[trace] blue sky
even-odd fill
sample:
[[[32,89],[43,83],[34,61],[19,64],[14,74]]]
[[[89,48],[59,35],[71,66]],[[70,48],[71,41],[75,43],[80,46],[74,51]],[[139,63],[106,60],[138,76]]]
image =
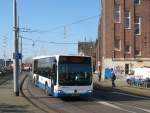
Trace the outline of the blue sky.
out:
[[[76,43],[79,41],[84,41],[85,37],[87,41],[94,40],[94,42],[97,36],[98,21],[99,17],[97,15],[101,14],[100,13],[100,0],[17,0],[17,2],[18,8],[17,6],[18,14],[19,18],[20,28],[26,28],[34,30],[45,31],[47,32],[21,32],[20,35],[35,40],[40,40],[44,41],[64,43],[64,42],[71,43]],[[7,38],[6,45],[7,43],[6,50],[7,58],[10,58],[12,56],[13,48],[13,33],[12,29],[13,25],[13,13],[12,9],[13,4],[13,0],[0,0],[0,50],[1,50],[0,54],[0,58],[2,58],[4,49],[3,46],[4,40],[4,36],[8,37]],[[23,39],[23,54],[24,58],[28,57],[29,56],[44,55],[51,54],[77,54],[77,44],[66,45],[62,44],[50,44],[46,43],[36,42],[34,47],[32,46],[33,42],[34,41]],[[85,19],[93,16],[97,16],[97,17],[83,21],[79,23],[68,26],[68,24],[84,19]],[[64,40],[64,28],[58,26],[64,26],[62,25],[66,25],[66,40]],[[53,29],[57,27],[59,27],[57,29],[53,30]]]

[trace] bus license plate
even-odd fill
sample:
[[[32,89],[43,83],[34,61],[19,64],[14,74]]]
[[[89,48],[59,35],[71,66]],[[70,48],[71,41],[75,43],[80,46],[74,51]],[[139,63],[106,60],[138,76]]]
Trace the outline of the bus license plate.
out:
[[[79,93],[75,93],[71,96],[80,96],[80,94]]]

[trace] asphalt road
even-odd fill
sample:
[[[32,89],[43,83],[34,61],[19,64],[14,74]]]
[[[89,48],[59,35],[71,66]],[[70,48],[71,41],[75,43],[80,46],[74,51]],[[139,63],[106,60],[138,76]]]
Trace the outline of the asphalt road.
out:
[[[49,97],[45,96],[44,91],[34,86],[32,82],[30,77],[27,77],[27,79],[25,81],[24,87],[25,91],[24,91],[29,100],[31,101],[34,106],[38,107],[40,112],[55,113],[149,113],[150,111],[150,99],[149,97],[145,97],[133,95],[132,94],[124,93],[117,91],[107,91],[102,89],[100,90],[94,90],[94,92],[93,96],[86,98],[65,98],[61,99],[59,98]]]

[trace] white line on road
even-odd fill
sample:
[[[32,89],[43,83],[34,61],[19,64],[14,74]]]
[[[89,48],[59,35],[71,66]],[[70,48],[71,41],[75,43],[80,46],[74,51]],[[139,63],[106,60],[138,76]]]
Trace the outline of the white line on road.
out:
[[[148,109],[141,108],[137,106],[129,105],[127,105],[119,103],[115,103],[115,104],[123,106],[125,106],[138,109],[146,112],[150,113],[150,110]]]
[[[93,99],[95,102],[96,100],[96,103],[102,104],[106,106],[110,107],[123,111],[131,113],[138,113],[136,112],[124,109],[120,107],[110,103],[103,101],[99,101],[99,100],[95,98],[90,98]]]
[[[114,104],[110,102],[110,103],[104,101],[100,101],[96,98],[90,98],[93,99],[95,102],[96,100],[96,103],[102,104],[116,109],[128,112],[132,113],[136,113],[137,112],[127,110],[122,108],[118,106],[116,106],[117,103],[117,105],[126,106],[131,108],[135,108],[140,110],[143,111],[150,113],[150,109],[146,109],[138,107],[139,106],[128,105],[115,102],[115,105]],[[124,95],[132,96],[140,98],[145,98],[147,97],[136,96],[132,95],[128,94],[130,95],[126,94]],[[115,93],[119,93],[120,94],[119,92],[113,92]],[[120,93],[122,94],[124,94],[124,93]],[[149,99],[149,98],[148,97],[148,99]]]
[[[136,108],[144,111],[150,113],[150,110],[149,109],[145,109],[137,107]]]
[[[146,97],[139,96],[135,95],[129,94],[118,92],[113,92],[111,93],[118,94],[119,94],[127,96],[139,98],[144,99],[150,99],[150,98]]]
[[[97,103],[105,105],[119,110],[128,112],[133,113],[138,113],[136,112],[127,110],[115,105],[109,103],[104,101],[98,101]]]

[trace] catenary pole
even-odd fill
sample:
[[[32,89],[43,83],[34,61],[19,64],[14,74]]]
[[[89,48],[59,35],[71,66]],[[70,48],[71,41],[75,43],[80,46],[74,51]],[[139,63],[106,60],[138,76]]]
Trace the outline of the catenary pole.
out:
[[[22,56],[22,35],[20,38],[21,42],[20,40],[20,52]],[[22,59],[21,57],[20,69],[21,67],[20,71],[22,74]]]
[[[18,30],[17,25],[17,5],[16,0],[13,0],[13,17],[14,21],[13,19],[13,25],[14,39],[14,50],[13,57],[14,61],[13,59],[13,64],[14,68],[13,66],[13,72],[14,86],[14,94],[15,96],[19,96],[19,81],[18,77],[19,73],[19,59],[17,58],[18,50],[18,39],[17,34]]]
[[[66,26],[64,26],[64,43],[67,43],[67,35]],[[67,54],[67,44],[64,44],[64,54]]]
[[[19,21],[19,16],[17,16],[17,33],[18,45],[18,49],[19,53],[21,53],[22,56],[22,36],[20,36],[20,32]],[[19,76],[22,71],[22,57],[19,62]]]

